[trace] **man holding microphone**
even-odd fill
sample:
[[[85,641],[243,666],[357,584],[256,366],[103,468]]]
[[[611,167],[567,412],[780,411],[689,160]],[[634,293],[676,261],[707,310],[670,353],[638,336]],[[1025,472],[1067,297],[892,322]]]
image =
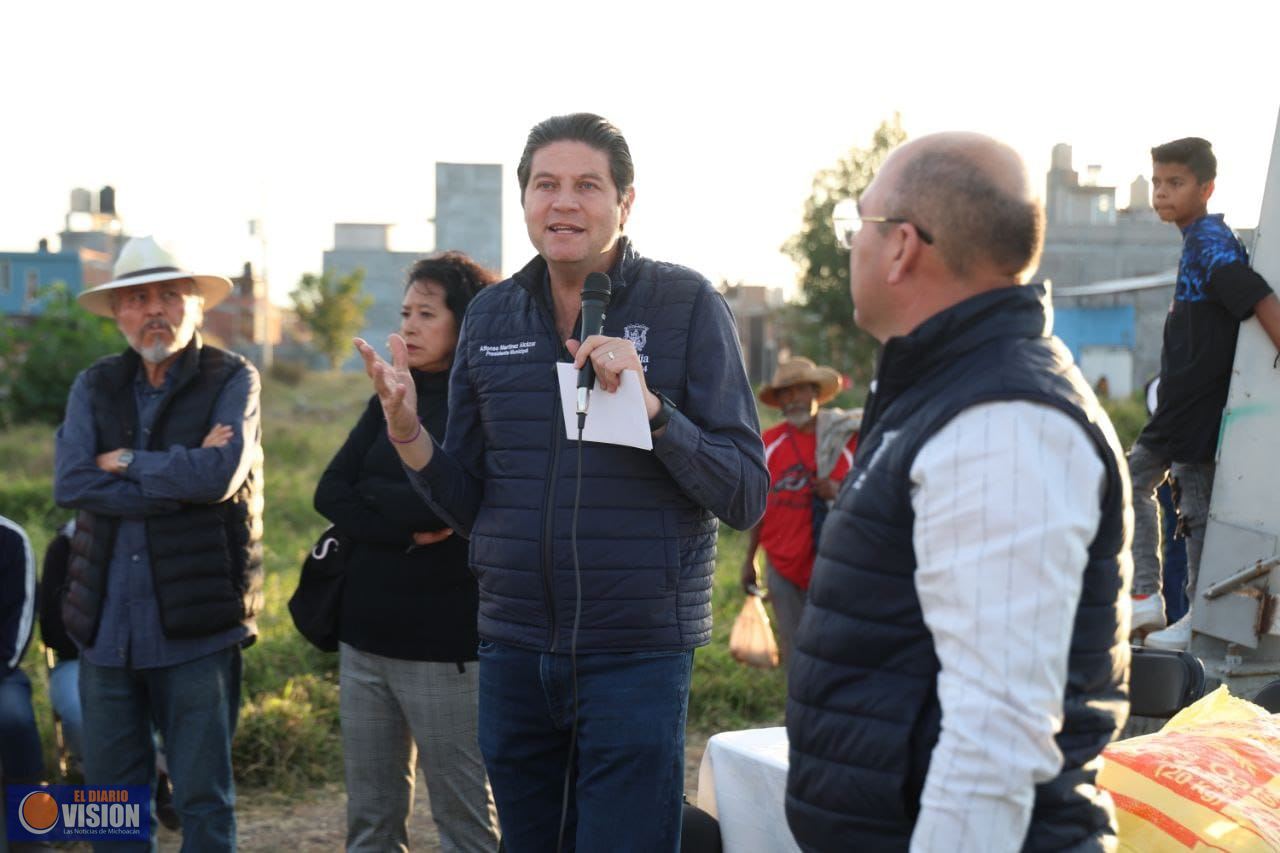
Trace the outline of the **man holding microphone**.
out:
[[[618,128],[596,115],[576,114],[551,118],[532,128],[517,171],[528,233],[538,254],[524,269],[476,297],[465,316],[450,384],[450,417],[443,447],[423,431],[416,415],[402,341],[392,336],[390,365],[362,340],[356,342],[386,411],[389,430],[411,479],[439,515],[470,540],[470,559],[480,583],[480,741],[509,851],[551,849],[560,833],[567,849],[678,850],[683,787],[684,729],[694,648],[711,639],[711,594],[719,519],[741,530],[753,525],[763,513],[768,482],[754,401],[728,306],[705,278],[686,268],[641,257],[623,233],[635,196],[630,151]],[[555,364],[572,361],[576,369],[592,363],[602,391],[615,392],[629,369],[640,384],[653,441],[652,450],[567,439]],[[602,333],[579,339],[583,285],[591,272],[608,275],[611,293]]]

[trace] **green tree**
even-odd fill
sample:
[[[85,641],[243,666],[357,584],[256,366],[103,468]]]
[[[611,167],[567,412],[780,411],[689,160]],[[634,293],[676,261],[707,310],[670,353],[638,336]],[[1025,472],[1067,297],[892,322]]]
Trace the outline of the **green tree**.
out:
[[[787,240],[780,249],[799,266],[803,303],[787,317],[792,350],[827,363],[861,381],[870,375],[876,341],[853,324],[853,305],[849,288],[848,254],[837,245],[830,217],[835,206],[842,199],[860,197],[891,150],[907,138],[898,114],[892,120],[883,122],[873,135],[871,145],[866,148],[853,148],[831,168],[820,170],[814,177],[811,194],[806,202],[800,231]]]
[[[112,321],[92,314],[78,305],[74,295],[64,283],[56,282],[38,291],[36,299],[42,310],[27,326],[6,322],[0,330],[0,422],[7,424],[34,422],[57,424],[63,419],[70,387],[76,375],[100,356],[121,352],[126,344]]]
[[[309,328],[314,337],[314,346],[327,360],[331,369],[335,369],[351,352],[351,339],[363,325],[366,312],[373,302],[372,297],[363,292],[364,269],[357,269],[346,276],[336,277],[329,272],[318,276],[310,273],[304,274],[291,297],[300,320]]]

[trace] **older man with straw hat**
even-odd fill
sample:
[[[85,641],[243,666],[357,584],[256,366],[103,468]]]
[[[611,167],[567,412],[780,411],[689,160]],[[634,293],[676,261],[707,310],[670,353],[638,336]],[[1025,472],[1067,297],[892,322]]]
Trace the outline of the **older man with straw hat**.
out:
[[[253,642],[262,598],[262,472],[258,372],[244,357],[204,344],[198,332],[204,309],[224,299],[232,289],[227,278],[189,273],[151,237],[140,237],[125,245],[115,266],[113,280],[79,294],[85,309],[115,321],[129,348],[98,361],[76,377],[56,440],[55,501],[78,512],[62,612],[66,628],[80,648],[86,782],[96,785],[154,784],[153,724],[163,737],[186,849],[230,850],[236,842],[230,744],[238,713],[242,648]]]
[[[777,632],[784,663],[790,660],[791,641],[800,618],[815,557],[818,537],[828,506],[852,462],[862,412],[819,408],[839,394],[842,379],[833,368],[817,365],[808,358],[795,357],[777,367],[773,379],[759,391],[759,401],[781,410],[784,420],[764,433],[763,438],[771,483],[764,518],[751,530],[746,557],[742,567],[742,585],[747,594],[759,594],[755,554],[761,545],[765,550],[768,597],[773,605]]]

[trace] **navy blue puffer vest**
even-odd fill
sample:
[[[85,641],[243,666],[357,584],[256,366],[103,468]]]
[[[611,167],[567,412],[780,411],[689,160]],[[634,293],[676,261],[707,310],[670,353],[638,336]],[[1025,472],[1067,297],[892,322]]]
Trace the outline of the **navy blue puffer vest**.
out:
[[[185,504],[176,512],[145,519],[155,588],[164,635],[173,638],[209,636],[255,618],[263,603],[262,496],[263,470],[259,452],[245,480],[227,500],[217,504]],[[146,448],[199,447],[213,420],[213,408],[224,385],[239,369],[255,370],[242,356],[203,344],[197,335],[170,369],[176,372],[174,385],[162,402]],[[67,630],[82,645],[91,645],[97,633],[119,518],[80,511],[71,547],[67,591],[62,610]],[[136,445],[137,408],[132,385],[141,361],[132,349],[120,355],[104,357],[87,369],[99,453]]]
[[[1036,787],[1034,809],[1024,850],[1101,850],[1102,840],[1113,832],[1114,817],[1093,786],[1100,752],[1126,720],[1128,648],[1121,624],[1120,603],[1129,581],[1129,485],[1120,450],[1108,419],[1059,340],[1048,335],[1041,287],[1007,287],[975,296],[934,317],[907,336],[890,340],[884,351],[853,468],[826,523],[791,667],[787,722],[791,750],[786,813],[794,835],[805,850],[905,851],[909,842],[932,752],[940,734],[941,711],[935,689],[939,665],[914,586],[915,559],[909,473],[915,456],[928,439],[964,409],[986,402],[1022,400],[1053,406],[1075,419],[1091,436],[1107,472],[1101,524],[1091,544],[1070,645],[1063,728],[1056,739],[1065,761],[1060,776]]]
[[[476,404],[482,442],[453,435],[449,439],[484,449],[472,473],[484,482],[482,499],[470,530],[470,562],[480,582],[479,634],[485,640],[548,651],[568,651],[576,597],[571,537],[579,447],[566,437],[556,377],[556,361],[569,360],[555,328],[547,291],[545,262],[537,257],[512,280],[483,290],[468,307],[454,380],[465,370],[467,394]],[[577,546],[581,575],[581,622],[576,644],[579,653],[687,649],[708,643],[711,626],[711,589],[719,521],[696,484],[683,489],[654,451],[588,441],[581,446],[582,481]],[[644,367],[648,387],[669,397],[679,411],[688,411],[687,381],[696,337],[733,329],[725,301],[702,276],[684,267],[642,258],[626,243],[620,259],[610,274],[614,287],[603,334],[633,340]],[[757,424],[752,417],[725,431],[758,473],[761,509],[766,480]],[[744,411],[749,404],[749,388],[739,361],[714,367],[741,387]],[[760,508],[725,517],[743,528],[758,519]],[[738,482],[721,486],[726,493],[742,487]]]

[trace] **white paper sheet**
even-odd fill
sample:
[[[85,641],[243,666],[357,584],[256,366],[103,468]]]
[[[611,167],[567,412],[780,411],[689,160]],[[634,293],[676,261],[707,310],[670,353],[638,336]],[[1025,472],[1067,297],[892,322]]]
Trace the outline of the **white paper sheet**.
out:
[[[639,378],[633,370],[623,370],[619,389],[614,394],[601,391],[598,379],[589,397],[589,406],[583,434],[584,441],[622,445],[648,450],[652,449],[652,437]],[[566,437],[577,440],[577,414],[576,409],[578,372],[570,363],[557,363],[557,367]]]

